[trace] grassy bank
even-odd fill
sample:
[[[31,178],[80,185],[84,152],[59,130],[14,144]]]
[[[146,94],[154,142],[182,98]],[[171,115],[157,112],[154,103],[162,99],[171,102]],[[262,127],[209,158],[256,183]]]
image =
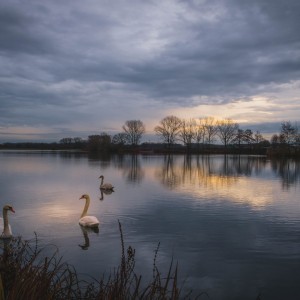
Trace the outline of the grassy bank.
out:
[[[120,263],[110,275],[105,277],[104,275],[98,279],[91,278],[85,279],[80,279],[74,267],[68,264],[62,260],[56,248],[49,257],[45,252],[49,253],[49,249],[43,248],[39,248],[37,237],[31,241],[25,241],[20,238],[14,238],[3,243],[3,247],[0,259],[1,274],[0,289],[0,299],[29,299],[33,300],[38,299],[48,300],[73,299],[190,299],[195,298],[191,292],[183,293],[183,289],[178,282],[178,266],[171,260],[169,268],[164,274],[159,271],[156,262],[159,245],[156,250],[153,260],[153,268],[152,281],[145,283],[142,279],[142,275],[135,273],[135,250],[130,246],[125,249],[121,225],[119,222],[120,235],[121,253]]]

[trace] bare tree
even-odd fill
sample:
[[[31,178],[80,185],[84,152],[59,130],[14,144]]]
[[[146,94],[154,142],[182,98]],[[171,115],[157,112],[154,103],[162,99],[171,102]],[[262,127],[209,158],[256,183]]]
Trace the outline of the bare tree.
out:
[[[275,135],[272,135],[271,139],[271,143],[274,145],[279,143],[279,136],[277,134],[273,134]]]
[[[128,137],[126,133],[122,132],[122,133],[115,134],[112,139],[112,142],[113,144],[124,145],[128,143],[127,137],[128,139]]]
[[[253,133],[251,129],[246,129],[245,131],[244,129],[244,133],[243,142],[244,142],[248,144],[250,144],[254,142],[255,142],[255,138],[253,138]]]
[[[59,142],[59,143],[64,144],[69,144],[73,143],[73,138],[66,137],[68,138],[62,138]]]
[[[175,142],[178,138],[179,133],[181,128],[182,122],[178,117],[172,115],[166,117],[160,121],[160,125],[155,127],[154,130],[156,134],[160,136],[162,140],[170,146],[175,143]]]
[[[239,146],[243,143],[244,137],[244,130],[240,129],[238,129],[236,134],[234,138],[233,137],[232,142],[238,144]]]
[[[213,143],[215,137],[218,131],[217,121],[212,117],[207,117],[202,120],[203,127],[204,129],[206,142],[209,144]]]
[[[287,140],[285,135],[286,134],[280,133],[278,137],[278,140],[279,144],[286,144],[287,142]]]
[[[257,143],[257,144],[264,141],[265,139],[264,140],[262,133],[261,135],[260,131],[256,131],[255,136],[254,134],[255,143]]]
[[[291,144],[295,142],[296,140],[297,133],[297,129],[296,126],[292,126],[291,122],[290,121],[286,121],[281,124],[281,129],[282,141],[283,139],[284,143]]]
[[[130,120],[125,122],[125,125],[122,127],[127,136],[127,139],[131,145],[135,145],[139,144],[140,141],[142,136],[145,132],[145,126],[142,121],[138,120]]]
[[[74,137],[73,139],[74,143],[78,143],[76,144],[81,143],[83,142],[83,139],[80,137]]]
[[[111,137],[105,132],[103,132],[99,135],[92,135],[88,136],[88,147],[90,151],[103,151],[108,150],[109,147],[111,142]]]
[[[205,128],[203,124],[203,120],[202,119],[199,119],[195,120],[195,126],[194,130],[195,134],[195,140],[199,147],[200,142],[202,141],[204,144],[205,132]]]
[[[232,142],[237,143],[240,147],[240,144],[245,143],[249,144],[255,141],[255,139],[253,137],[253,132],[249,129],[243,130],[238,128],[235,136],[232,140]]]
[[[194,119],[187,120],[189,121],[183,120],[181,122],[181,127],[179,131],[179,137],[182,142],[187,146],[190,146],[192,142],[195,137],[195,127],[196,123]]]
[[[232,142],[235,137],[237,133],[238,128],[238,124],[234,122],[230,119],[226,119],[217,122],[217,127],[218,129],[217,134],[224,145],[225,147]]]

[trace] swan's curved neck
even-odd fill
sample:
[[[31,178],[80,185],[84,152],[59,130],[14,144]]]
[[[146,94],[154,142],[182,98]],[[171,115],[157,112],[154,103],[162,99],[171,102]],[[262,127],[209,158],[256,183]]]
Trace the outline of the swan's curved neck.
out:
[[[99,185],[103,185],[104,177],[103,176],[99,177],[101,178],[101,184]]]
[[[3,209],[3,220],[4,224],[3,233],[5,234],[9,234],[9,230],[8,215],[8,211],[5,209]]]
[[[86,199],[85,205],[83,211],[81,215],[81,218],[87,215],[87,213],[89,206],[90,202],[90,198],[88,196]]]

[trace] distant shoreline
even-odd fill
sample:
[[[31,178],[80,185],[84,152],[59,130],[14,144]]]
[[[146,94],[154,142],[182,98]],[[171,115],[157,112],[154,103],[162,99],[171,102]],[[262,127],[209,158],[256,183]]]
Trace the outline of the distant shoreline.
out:
[[[56,143],[5,143],[0,145],[0,150],[17,151],[36,151],[51,152],[55,151],[66,152],[76,152],[92,154],[122,154],[163,155],[174,154],[213,155],[217,154],[248,155],[261,155],[281,157],[300,157],[300,147],[284,145],[272,145],[265,147],[255,144],[229,145],[227,146],[214,144],[210,145],[190,145],[189,147],[179,144],[169,145],[158,143],[145,143],[137,146],[121,145],[111,145],[104,147],[100,147],[96,150],[90,150],[87,144],[84,143],[80,145],[68,145]]]

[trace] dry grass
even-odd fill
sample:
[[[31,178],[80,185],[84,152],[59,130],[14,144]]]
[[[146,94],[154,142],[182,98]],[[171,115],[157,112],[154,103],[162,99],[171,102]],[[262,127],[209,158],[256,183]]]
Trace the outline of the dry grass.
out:
[[[2,253],[0,257],[2,284],[2,289],[0,281],[0,300],[2,294],[2,299],[29,299],[33,300],[38,299],[50,300],[71,299],[181,299],[191,299],[191,292],[184,295],[181,288],[178,285],[178,266],[173,264],[173,258],[166,275],[162,276],[157,267],[156,262],[159,246],[156,249],[153,262],[153,273],[152,280],[148,283],[142,283],[142,275],[137,275],[135,271],[135,250],[130,246],[125,250],[123,235],[120,221],[119,223],[121,246],[121,260],[119,266],[107,278],[103,275],[101,280],[98,281],[94,279],[86,280],[79,279],[76,271],[73,266],[63,262],[56,248],[51,256],[46,256],[44,252],[49,252],[49,249],[39,248],[37,237],[32,241],[25,242],[20,238],[16,238],[12,239],[4,245]]]

